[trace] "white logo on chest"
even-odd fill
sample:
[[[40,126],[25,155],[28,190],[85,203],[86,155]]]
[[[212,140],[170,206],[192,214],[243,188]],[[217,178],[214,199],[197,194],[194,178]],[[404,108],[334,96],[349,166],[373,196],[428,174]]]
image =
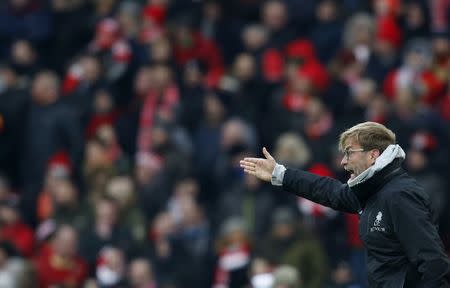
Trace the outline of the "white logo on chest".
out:
[[[380,223],[382,219],[382,215],[383,216],[381,211],[379,211],[374,222],[374,226],[380,226]]]
[[[371,232],[377,231],[381,232],[385,232],[385,228],[380,226],[382,219],[383,215],[381,211],[380,210],[377,214],[372,227],[370,229]]]

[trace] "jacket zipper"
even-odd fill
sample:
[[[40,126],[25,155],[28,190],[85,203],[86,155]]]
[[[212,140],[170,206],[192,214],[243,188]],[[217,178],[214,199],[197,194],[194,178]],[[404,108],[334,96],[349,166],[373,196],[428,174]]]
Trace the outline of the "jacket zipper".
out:
[[[368,235],[370,226],[369,220],[371,219],[372,210],[370,210],[367,218],[366,225],[367,226],[366,229],[366,235]]]

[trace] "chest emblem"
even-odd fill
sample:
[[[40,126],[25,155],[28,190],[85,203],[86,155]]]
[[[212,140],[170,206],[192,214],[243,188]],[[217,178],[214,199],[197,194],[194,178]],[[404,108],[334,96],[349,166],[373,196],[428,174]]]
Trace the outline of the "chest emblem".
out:
[[[382,219],[383,215],[381,211],[379,211],[376,216],[372,227],[370,229],[371,232],[377,231],[380,232],[385,232],[385,227],[382,227],[381,224]]]
[[[374,226],[380,226],[380,225],[382,218],[383,215],[381,211],[379,211],[376,216],[374,223]]]

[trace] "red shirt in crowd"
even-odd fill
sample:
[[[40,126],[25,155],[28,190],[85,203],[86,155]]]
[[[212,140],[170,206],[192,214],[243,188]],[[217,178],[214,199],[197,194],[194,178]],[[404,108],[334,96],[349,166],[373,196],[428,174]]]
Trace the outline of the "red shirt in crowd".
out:
[[[66,287],[80,287],[85,280],[88,273],[87,264],[79,256],[69,260],[60,257],[49,248],[48,253],[41,253],[35,260],[38,279],[39,283],[39,287],[44,288],[50,287],[57,284],[62,284]]]
[[[19,222],[12,224],[3,226],[0,230],[0,239],[10,242],[18,251],[22,256],[27,257],[32,256],[34,247],[34,234],[32,229],[23,222],[19,221]]]

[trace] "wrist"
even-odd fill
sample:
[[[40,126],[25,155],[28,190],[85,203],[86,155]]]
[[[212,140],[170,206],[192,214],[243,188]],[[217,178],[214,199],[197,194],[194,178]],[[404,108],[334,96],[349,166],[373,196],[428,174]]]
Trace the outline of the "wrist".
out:
[[[283,181],[285,172],[286,170],[285,166],[281,165],[277,163],[274,168],[272,172],[271,183],[275,186],[282,186]]]

